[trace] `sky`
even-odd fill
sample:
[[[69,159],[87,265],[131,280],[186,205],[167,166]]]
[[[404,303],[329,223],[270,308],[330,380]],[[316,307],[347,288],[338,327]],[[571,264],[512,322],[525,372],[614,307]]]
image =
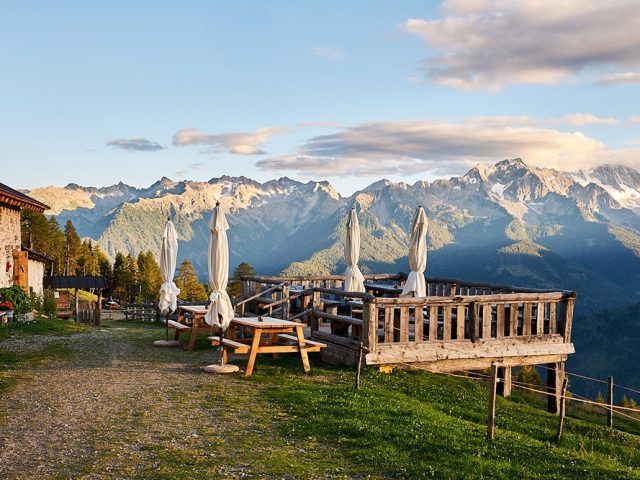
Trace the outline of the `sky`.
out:
[[[478,163],[490,164],[519,156],[529,165],[567,170],[587,169],[603,163],[621,163],[640,169],[640,9],[636,0],[460,0],[433,2],[406,0],[368,1],[111,1],[107,2],[0,0],[0,181],[18,189],[75,183],[86,186],[106,186],[121,182],[145,188],[163,176],[176,180],[206,180],[224,175],[245,176],[260,181],[287,176],[301,181],[327,180],[345,196],[382,178],[409,182],[461,175]]]

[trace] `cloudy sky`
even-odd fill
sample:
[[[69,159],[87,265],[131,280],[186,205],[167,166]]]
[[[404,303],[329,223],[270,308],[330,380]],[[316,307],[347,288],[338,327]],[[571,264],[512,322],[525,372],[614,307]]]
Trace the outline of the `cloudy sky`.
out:
[[[478,162],[489,163],[520,156],[527,164],[571,170],[605,163],[623,163],[640,169],[640,13],[637,0],[455,0],[442,3],[406,0],[331,2],[251,1],[215,2],[206,1],[40,2],[2,2],[0,18],[0,147],[1,181],[17,188],[74,183],[99,186],[122,182],[146,187],[159,178],[206,180],[221,175],[244,175],[262,181],[286,175],[300,180],[327,179],[346,195],[383,177],[407,182],[461,174]]]

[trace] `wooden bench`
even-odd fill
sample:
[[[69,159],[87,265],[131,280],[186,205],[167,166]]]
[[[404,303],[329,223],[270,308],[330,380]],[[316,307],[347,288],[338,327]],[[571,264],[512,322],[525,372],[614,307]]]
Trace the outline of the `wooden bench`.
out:
[[[248,353],[250,349],[250,345],[229,339],[223,337],[222,342],[223,347],[226,347],[234,349],[234,353],[239,354],[244,354]],[[207,338],[211,341],[211,346],[216,346],[220,345],[220,336],[211,336]]]
[[[191,327],[173,320],[169,320],[168,322],[168,326],[177,330],[183,331],[187,331],[191,330]]]
[[[304,339],[305,343],[304,348],[309,352],[319,352],[323,348],[327,346],[325,343],[314,341],[306,338]],[[280,334],[277,336],[281,339],[293,342],[297,344],[298,340],[297,336],[293,335],[285,334]]]

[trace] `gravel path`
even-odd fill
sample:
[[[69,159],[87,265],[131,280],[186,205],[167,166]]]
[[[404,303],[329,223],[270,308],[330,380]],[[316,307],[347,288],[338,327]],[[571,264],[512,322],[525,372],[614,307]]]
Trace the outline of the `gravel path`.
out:
[[[109,328],[65,337],[35,336],[2,341],[0,349],[14,351],[36,351],[52,344],[60,344],[72,350],[67,360],[49,360],[35,368],[19,370],[20,382],[0,399],[0,479],[91,478],[172,478],[172,469],[186,463],[195,478],[246,478],[249,467],[231,459],[233,440],[255,435],[265,441],[265,425],[244,415],[229,399],[245,398],[261,386],[247,383],[237,376],[218,376],[202,374],[201,367],[214,360],[215,353],[211,350],[188,352],[178,349],[152,348],[151,341],[158,336],[158,330],[142,331],[140,336],[132,335],[131,331],[119,328]],[[268,407],[256,402],[256,409]]]

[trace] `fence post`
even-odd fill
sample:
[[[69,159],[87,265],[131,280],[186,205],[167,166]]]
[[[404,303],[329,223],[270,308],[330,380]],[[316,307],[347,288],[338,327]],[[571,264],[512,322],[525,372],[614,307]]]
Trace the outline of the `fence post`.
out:
[[[547,390],[551,395],[547,395],[547,411],[550,413],[559,413],[561,386],[565,377],[565,366],[564,362],[553,363],[547,364]]]
[[[559,420],[558,429],[556,437],[556,441],[559,445],[561,438],[562,434],[566,408],[566,393],[568,386],[568,379],[566,376],[563,381],[561,392],[561,396],[559,408]]]
[[[377,345],[378,329],[378,312],[377,305],[371,299],[363,302],[363,317],[362,334],[363,346],[367,352],[371,352],[375,351]]]
[[[613,415],[614,393],[613,376],[609,376],[607,384],[607,401],[608,405],[607,416],[607,423],[609,427],[613,427]]]
[[[282,318],[285,319],[289,318],[290,300],[289,301],[290,294],[289,285],[288,283],[284,283],[282,289],[282,299],[286,300],[282,305]]]
[[[487,438],[490,442],[494,439],[495,427],[495,414],[496,396],[497,390],[498,370],[498,366],[495,364],[491,364],[491,376],[489,388],[488,422],[487,425]]]
[[[498,371],[500,382],[497,387],[499,394],[504,397],[508,397],[511,395],[512,385],[512,371],[511,367],[500,367]]]

